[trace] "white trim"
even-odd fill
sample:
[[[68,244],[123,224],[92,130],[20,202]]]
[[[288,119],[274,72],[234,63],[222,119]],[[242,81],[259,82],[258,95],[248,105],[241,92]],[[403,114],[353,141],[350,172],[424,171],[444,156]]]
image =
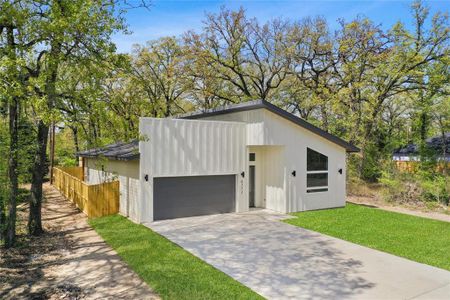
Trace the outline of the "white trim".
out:
[[[330,188],[327,186],[321,186],[317,187],[310,187],[306,189],[308,190],[315,190],[319,189]]]
[[[327,173],[330,171],[328,170],[321,170],[319,171],[307,171],[307,174],[318,174]]]

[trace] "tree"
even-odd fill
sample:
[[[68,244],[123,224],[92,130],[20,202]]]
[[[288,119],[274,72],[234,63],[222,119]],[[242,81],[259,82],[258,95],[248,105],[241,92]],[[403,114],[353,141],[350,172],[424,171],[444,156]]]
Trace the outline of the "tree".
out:
[[[201,72],[202,75],[209,74],[226,84],[220,90],[212,91],[216,98],[225,100],[229,102],[237,102],[258,99],[269,100],[286,77],[288,62],[285,55],[285,43],[286,35],[289,24],[280,20],[275,20],[260,26],[256,19],[248,20],[243,9],[235,12],[223,8],[219,14],[208,14],[202,35],[192,32],[186,33],[184,39],[191,52],[191,56],[196,57],[199,64],[205,68],[211,68],[206,72]]]
[[[19,104],[24,97],[25,87],[29,77],[25,71],[24,64],[20,56],[24,54],[36,43],[36,39],[24,27],[31,25],[33,15],[28,9],[26,5],[22,8],[14,1],[2,1],[1,4],[2,9],[0,13],[0,52],[2,56],[0,67],[2,78],[0,86],[2,97],[6,100],[8,111],[9,126],[8,175],[8,208],[6,232],[6,247],[14,246],[16,233],[15,227],[16,221],[16,199],[18,195],[18,175],[19,127],[18,123],[19,119]]]
[[[167,117],[178,111],[183,111],[181,107],[181,98],[185,95],[186,87],[184,80],[184,75],[185,61],[183,58],[184,53],[176,38],[162,38],[158,40],[148,42],[145,48],[136,44],[132,58],[131,65],[132,82],[142,89],[152,109],[153,116]]]
[[[50,121],[55,117],[53,112],[59,99],[58,82],[58,75],[63,64],[82,64],[87,61],[98,60],[96,61],[107,60],[110,54],[116,49],[111,41],[111,36],[114,32],[126,29],[125,28],[122,16],[123,11],[118,8],[116,1],[89,1],[85,0],[69,1],[58,0],[60,1],[52,1],[48,4],[37,3],[37,9],[42,12],[39,20],[42,30],[41,36],[45,38],[45,43],[41,44],[37,54],[35,68],[32,72],[40,82],[39,92],[45,99],[44,110],[50,113],[49,119],[38,116],[37,150],[33,170],[30,205],[30,213],[28,225],[30,233],[36,235],[42,232],[41,216],[42,190],[43,177],[46,171],[46,155],[47,139]]]
[[[58,101],[62,98],[58,85],[62,64],[70,64],[79,65],[89,61],[95,60],[99,61],[107,59],[109,54],[115,50],[110,38],[114,32],[125,29],[123,17],[124,10],[118,6],[116,1],[94,1],[80,0],[76,1],[60,0],[44,1],[19,0],[15,1],[2,1],[2,10],[0,32],[7,42],[13,38],[14,42],[9,42],[9,50],[14,46],[17,51],[9,51],[10,66],[16,66],[6,71],[10,78],[18,78],[17,82],[18,90],[27,91],[27,97],[36,100],[28,103],[31,105],[36,125],[35,157],[32,169],[32,179],[30,203],[30,213],[28,225],[30,234],[36,235],[41,233],[42,229],[40,213],[42,200],[42,185],[44,176],[46,172],[46,154],[49,125],[58,115],[55,109]],[[10,110],[10,119],[14,130],[15,111],[11,105]],[[15,140],[11,139],[11,149],[16,149]],[[14,158],[10,164],[10,168],[14,168]],[[13,76],[16,70],[20,71],[19,75]],[[10,183],[16,185],[13,177]]]
[[[307,119],[317,109],[323,130],[329,131],[328,119],[330,110],[329,105],[333,96],[336,92],[336,86],[332,71],[336,62],[333,40],[329,33],[328,26],[325,19],[319,17],[314,19],[307,18],[300,22],[295,23],[288,35],[290,48],[287,54],[290,58],[289,60],[291,64],[289,69],[293,77],[287,85],[290,97],[288,97],[286,105],[294,107],[294,111],[298,111],[303,118]]]

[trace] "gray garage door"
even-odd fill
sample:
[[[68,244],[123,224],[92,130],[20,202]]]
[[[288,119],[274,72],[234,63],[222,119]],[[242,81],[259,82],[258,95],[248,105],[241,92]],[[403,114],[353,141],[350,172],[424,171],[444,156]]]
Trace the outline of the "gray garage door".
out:
[[[154,178],[154,220],[159,220],[183,217],[204,215],[222,213],[226,213],[235,211],[235,175],[222,175],[218,176],[202,176],[174,177]]]

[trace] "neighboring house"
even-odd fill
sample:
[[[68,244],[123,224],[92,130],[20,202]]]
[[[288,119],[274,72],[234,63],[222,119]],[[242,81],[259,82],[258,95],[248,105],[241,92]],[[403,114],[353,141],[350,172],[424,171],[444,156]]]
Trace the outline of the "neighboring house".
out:
[[[254,101],[165,119],[140,118],[140,133],[143,137],[142,141],[129,144],[117,144],[80,153],[85,162],[86,178],[90,181],[104,180],[114,176],[119,178],[121,186],[120,212],[137,222],[150,222],[156,220],[220,213],[248,211],[252,207],[266,208],[283,213],[345,206],[346,153],[360,151],[356,147],[265,101]]]
[[[426,142],[427,148],[435,154],[435,158],[439,161],[443,161],[450,162],[450,133],[446,133],[444,138],[441,136],[437,136],[427,139]],[[420,156],[419,149],[420,151],[418,144],[410,143],[405,146],[397,149],[393,153],[393,160],[400,162],[409,162],[420,161]],[[445,144],[445,156],[443,149],[443,144]]]

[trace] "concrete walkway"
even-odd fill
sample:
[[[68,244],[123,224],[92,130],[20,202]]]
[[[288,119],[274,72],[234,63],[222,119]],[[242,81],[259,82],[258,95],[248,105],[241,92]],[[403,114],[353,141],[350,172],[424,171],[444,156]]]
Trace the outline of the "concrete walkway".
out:
[[[53,226],[57,227],[60,232],[65,235],[70,242],[70,246],[66,249],[62,260],[51,269],[48,277],[54,285],[72,284],[80,287],[86,299],[160,299],[143,280],[139,278],[117,254],[87,223],[87,217],[78,210],[53,187],[46,185],[45,190],[46,201],[43,206],[45,211],[43,222],[53,222]]]
[[[195,255],[269,299],[305,299],[309,298],[332,299],[450,299],[450,272],[395,256],[280,222],[284,216],[266,211],[254,211],[249,213],[237,214],[229,214],[159,221],[146,225],[186,249]]]
[[[0,267],[0,299],[156,299],[160,299],[144,281],[136,274],[128,266],[117,254],[87,223],[87,217],[77,209],[52,186],[44,184],[45,199],[42,210],[46,233],[35,240],[36,245],[42,245],[43,251],[31,255],[24,263],[17,266],[17,272],[10,276],[6,275],[6,279],[12,278],[3,282],[3,273]],[[38,247],[30,247],[33,251]]]

